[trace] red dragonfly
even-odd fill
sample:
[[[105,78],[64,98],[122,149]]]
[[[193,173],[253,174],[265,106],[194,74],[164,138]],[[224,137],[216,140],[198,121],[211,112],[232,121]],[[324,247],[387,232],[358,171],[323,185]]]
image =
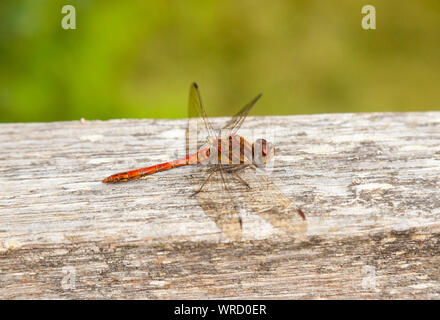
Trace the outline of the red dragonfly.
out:
[[[188,125],[186,135],[186,157],[172,161],[130,171],[114,174],[104,179],[103,183],[114,183],[138,179],[149,175],[179,167],[189,165],[206,164],[207,171],[202,181],[195,183],[196,187],[194,195],[205,212],[229,238],[238,239],[242,238],[242,220],[240,210],[241,204],[246,204],[251,207],[253,211],[269,222],[275,227],[291,234],[301,233],[305,231],[305,223],[293,222],[296,213],[305,221],[305,216],[301,209],[295,206],[275,185],[261,170],[275,156],[275,149],[272,143],[263,139],[258,139],[252,144],[237,133],[251,109],[260,98],[261,94],[257,96],[240,110],[220,131],[214,130],[201,101],[200,93],[197,84],[193,83],[190,88],[190,94],[188,108]]]

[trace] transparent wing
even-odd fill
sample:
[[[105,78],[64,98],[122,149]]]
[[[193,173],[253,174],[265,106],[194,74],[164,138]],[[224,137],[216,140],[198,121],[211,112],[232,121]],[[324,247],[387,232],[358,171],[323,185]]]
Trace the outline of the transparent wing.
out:
[[[237,240],[241,239],[241,221],[239,211],[237,211],[238,206],[231,200],[231,196],[228,190],[226,190],[226,183],[222,167],[218,164],[207,164],[203,169],[199,167],[196,173],[192,174],[190,180],[194,187],[194,191],[199,191],[201,185],[203,185],[203,190],[197,193],[196,197],[205,214],[212,219],[227,238]],[[209,142],[216,138],[214,129],[209,121],[205,110],[203,106],[197,84],[193,83],[190,87],[190,91],[188,107],[188,124],[186,134],[186,145],[187,155],[193,154],[203,147],[209,146]]]
[[[279,229],[289,236],[297,236],[305,232],[307,228],[305,217],[300,208],[293,204],[291,200],[279,190],[279,189],[266,174],[260,172],[256,173],[257,168],[252,165],[232,165],[223,167],[223,171],[220,171],[219,167],[214,167],[215,172],[206,184],[201,192],[196,195],[198,202],[208,216],[212,219],[228,239],[238,240],[242,238],[242,222],[240,212],[242,210],[249,210],[258,215],[277,229]]]
[[[272,180],[265,173],[258,169],[253,164],[237,172],[242,180],[246,181],[248,187],[241,184],[240,188],[241,194],[245,204],[249,207],[258,215],[271,224],[276,228],[283,230],[287,235],[297,235],[305,232],[307,225],[305,221],[305,217],[301,209],[292,202],[287,196],[283,194]]]
[[[262,94],[259,94],[250,102],[241,109],[238,113],[233,116],[223,128],[223,129],[228,131],[229,129],[229,134],[227,135],[236,134],[239,129],[246,118],[250,111],[258,100],[261,98]]]
[[[200,93],[198,87],[196,83],[192,83],[190,87],[188,107],[188,123],[186,133],[186,145],[187,155],[193,154],[199,150],[210,138],[214,137],[214,131],[212,126],[207,117],[206,111],[202,103]]]
[[[197,193],[196,197],[199,204],[202,208],[207,216],[215,223],[225,237],[232,240],[240,240],[242,237],[242,223],[240,213],[240,200],[232,196],[233,190],[225,189],[226,183],[222,174],[218,166],[212,168],[215,170],[201,192]]]

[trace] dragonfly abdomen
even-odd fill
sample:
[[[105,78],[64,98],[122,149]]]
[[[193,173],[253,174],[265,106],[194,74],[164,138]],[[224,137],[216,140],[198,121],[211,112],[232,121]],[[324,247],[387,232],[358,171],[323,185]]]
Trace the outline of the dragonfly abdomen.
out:
[[[209,156],[209,148],[200,150],[200,151],[184,158],[147,167],[130,171],[118,173],[110,176],[104,179],[102,183],[113,183],[120,182],[129,181],[141,178],[148,175],[154,174],[158,172],[166,171],[174,168],[198,163],[198,162],[206,160]]]

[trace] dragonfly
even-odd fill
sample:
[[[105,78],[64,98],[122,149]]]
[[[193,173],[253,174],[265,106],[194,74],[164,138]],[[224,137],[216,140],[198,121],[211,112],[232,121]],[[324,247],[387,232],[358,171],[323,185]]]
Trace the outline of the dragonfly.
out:
[[[193,194],[206,214],[210,217],[227,237],[235,240],[242,239],[243,231],[243,223],[242,214],[244,206],[248,207],[274,227],[290,234],[304,233],[306,217],[302,210],[283,194],[271,179],[263,171],[269,161],[273,160],[275,153],[275,148],[273,144],[265,139],[257,139],[252,143],[237,133],[250,111],[262,95],[258,95],[247,104],[228,121],[221,130],[215,130],[202,103],[199,87],[196,83],[191,83],[188,107],[188,123],[186,133],[186,157],[134,170],[117,173],[104,179],[103,183],[116,183],[129,181],[146,177],[150,175],[184,166],[205,164],[203,173],[192,180],[196,188]]]

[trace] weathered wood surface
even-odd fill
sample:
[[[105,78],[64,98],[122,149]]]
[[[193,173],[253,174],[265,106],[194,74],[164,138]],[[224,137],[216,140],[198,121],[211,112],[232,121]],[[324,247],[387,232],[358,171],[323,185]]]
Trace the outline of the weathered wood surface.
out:
[[[100,183],[103,178],[113,173],[173,159],[184,150],[185,120],[126,120],[17,124],[0,124],[0,299],[37,298],[326,298],[440,298],[440,112],[412,113],[341,114],[260,118],[252,117],[246,121],[247,128],[268,128],[277,148],[276,166],[270,175],[284,193],[302,208],[307,217],[307,229],[303,234],[293,235],[284,234],[251,212],[243,214],[243,240],[228,240],[190,194],[194,190],[186,178],[197,173],[197,167],[186,167],[157,174],[143,180],[111,185]]]

